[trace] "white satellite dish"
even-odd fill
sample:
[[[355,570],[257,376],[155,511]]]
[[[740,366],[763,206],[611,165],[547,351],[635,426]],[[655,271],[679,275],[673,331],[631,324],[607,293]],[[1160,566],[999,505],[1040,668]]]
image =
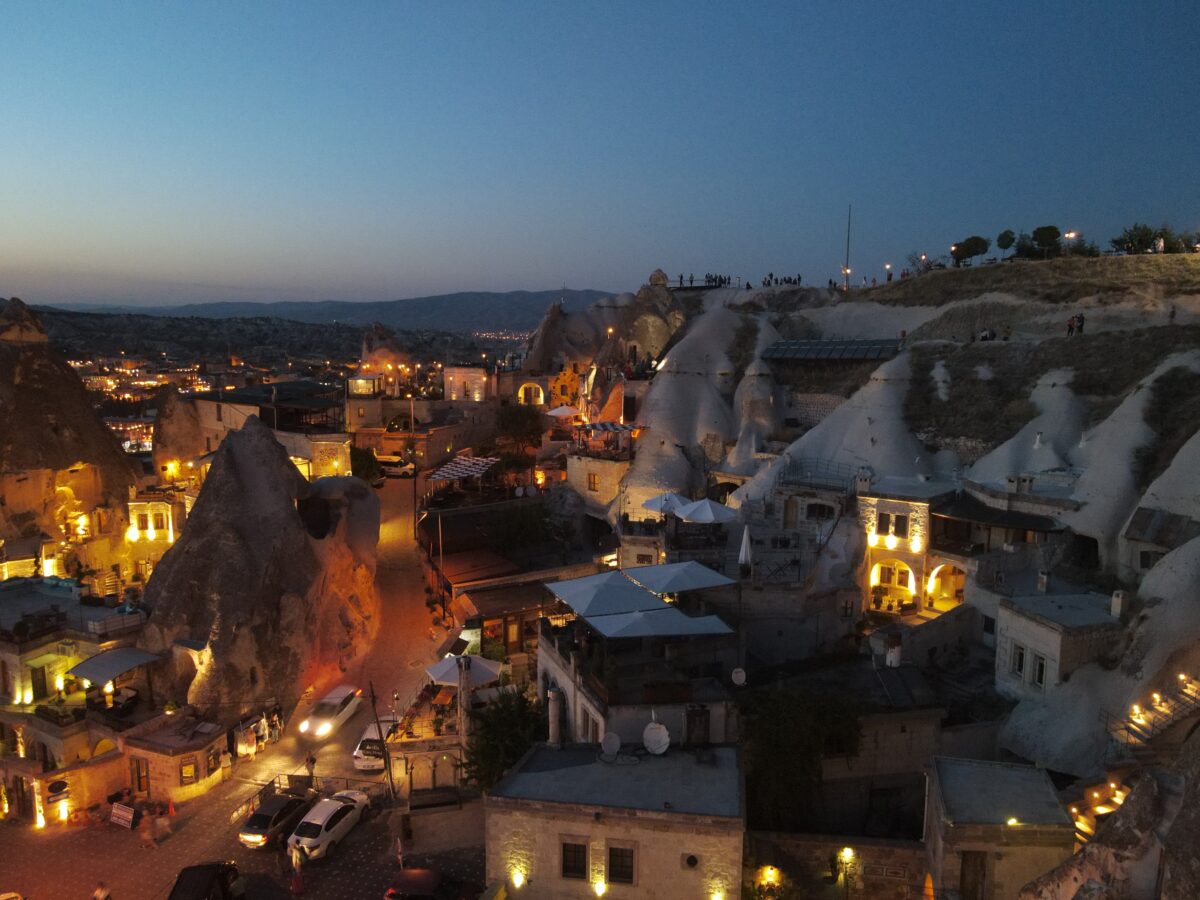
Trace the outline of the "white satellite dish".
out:
[[[663,724],[653,720],[645,728],[643,732],[643,743],[647,751],[651,754],[656,756],[664,754],[670,745],[669,732]]]
[[[744,686],[746,682],[746,675],[745,670],[739,667],[733,669],[731,675],[731,679],[734,685],[739,686]]]
[[[603,736],[601,742],[601,750],[603,755],[610,757],[614,757],[619,753],[621,744],[619,736],[612,732],[606,732]]]

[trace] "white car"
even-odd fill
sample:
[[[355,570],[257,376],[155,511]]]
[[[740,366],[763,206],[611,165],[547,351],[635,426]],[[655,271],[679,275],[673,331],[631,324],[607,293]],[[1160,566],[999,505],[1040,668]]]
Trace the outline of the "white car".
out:
[[[323,739],[332,734],[341,724],[354,715],[361,704],[361,690],[352,686],[342,685],[330,692],[313,707],[309,714],[300,724],[299,729],[302,735],[312,738]]]
[[[378,727],[374,721],[368,725],[352,755],[354,765],[356,769],[366,771],[382,771],[384,767],[384,745],[380,738],[381,728],[386,740],[392,740],[399,734],[400,724],[395,716],[380,716]]]
[[[369,806],[369,797],[361,791],[348,790],[336,793],[331,797],[318,801],[299,823],[288,841],[289,852],[298,850],[309,860],[327,858],[332,855],[336,847],[362,819]]]

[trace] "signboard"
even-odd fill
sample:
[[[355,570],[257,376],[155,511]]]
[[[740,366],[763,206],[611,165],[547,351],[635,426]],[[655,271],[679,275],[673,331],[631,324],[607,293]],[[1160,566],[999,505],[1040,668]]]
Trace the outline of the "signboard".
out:
[[[135,810],[131,807],[121,804],[113,804],[110,819],[111,823],[125,828],[132,829]]]

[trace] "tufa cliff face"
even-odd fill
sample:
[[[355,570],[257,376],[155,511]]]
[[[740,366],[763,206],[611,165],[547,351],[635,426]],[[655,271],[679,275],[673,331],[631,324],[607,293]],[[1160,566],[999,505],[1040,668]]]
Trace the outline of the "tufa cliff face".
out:
[[[0,498],[0,538],[30,537],[41,531],[57,539],[79,516],[98,507],[108,507],[116,520],[124,518],[124,501],[136,476],[116,437],[102,423],[82,382],[68,364],[49,348],[37,317],[15,297],[0,309]],[[114,527],[111,532],[120,535],[124,528]]]
[[[199,417],[195,404],[183,399],[174,385],[168,385],[159,392],[157,403],[157,412],[154,425],[153,459],[156,473],[160,473],[168,461],[187,461],[195,459],[207,452],[200,426]]]
[[[153,612],[141,640],[148,650],[173,653],[165,668],[166,693],[177,702],[186,701],[224,720],[273,696],[290,706],[307,685],[332,683],[372,642],[378,627],[378,602],[374,585],[380,502],[363,482],[350,477],[323,479],[310,485],[301,476],[267,426],[252,416],[240,430],[229,434],[221,444],[181,539],[162,558],[147,586],[145,600]]]

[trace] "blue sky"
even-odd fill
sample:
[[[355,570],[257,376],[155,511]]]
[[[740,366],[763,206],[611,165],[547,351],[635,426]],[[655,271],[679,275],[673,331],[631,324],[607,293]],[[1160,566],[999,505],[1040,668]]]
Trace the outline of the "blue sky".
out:
[[[750,276],[788,271],[822,284],[841,264],[847,203],[854,203],[852,267],[874,274],[914,249],[940,253],[962,236],[1055,223],[1104,242],[1134,219],[1200,230],[1200,23],[1190,2],[1068,0],[995,5],[796,0],[791,3],[7,3],[0,32],[5,61],[0,90],[0,292],[33,302],[96,301],[162,303],[225,299],[384,299],[461,290],[545,289],[561,286],[635,290],[653,268]]]

